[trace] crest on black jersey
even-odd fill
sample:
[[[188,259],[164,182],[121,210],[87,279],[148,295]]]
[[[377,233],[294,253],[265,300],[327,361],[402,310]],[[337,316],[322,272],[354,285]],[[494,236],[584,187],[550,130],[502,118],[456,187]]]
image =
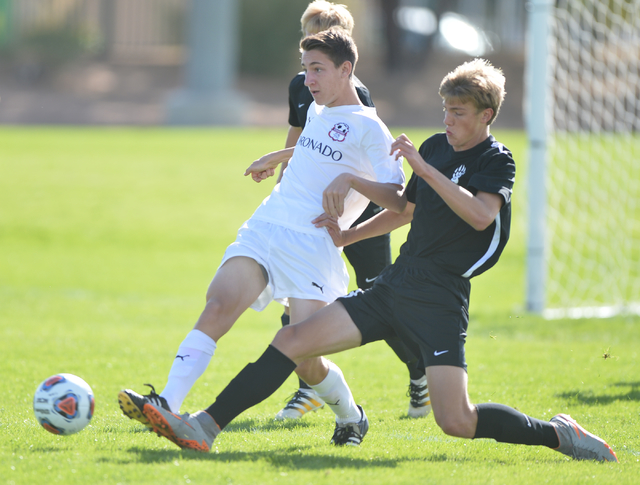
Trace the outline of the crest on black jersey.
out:
[[[455,170],[451,179],[454,183],[458,184],[460,177],[461,177],[465,174],[466,170],[466,166],[465,165],[461,165]]]

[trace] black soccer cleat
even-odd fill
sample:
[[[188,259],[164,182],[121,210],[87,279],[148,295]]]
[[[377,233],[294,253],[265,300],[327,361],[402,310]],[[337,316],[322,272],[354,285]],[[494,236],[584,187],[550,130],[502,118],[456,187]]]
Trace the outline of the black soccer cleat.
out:
[[[171,411],[165,398],[158,395],[155,390],[154,386],[150,384],[144,384],[152,389],[148,395],[141,395],[129,389],[121,390],[118,395],[118,402],[123,414],[131,419],[135,419],[144,425],[151,428],[152,425],[143,412],[145,404],[150,403],[163,408],[168,411]]]
[[[359,446],[367,433],[369,428],[369,421],[362,407],[358,405],[357,406],[361,413],[362,417],[360,421],[356,423],[336,424],[335,431],[330,443],[339,446]]]

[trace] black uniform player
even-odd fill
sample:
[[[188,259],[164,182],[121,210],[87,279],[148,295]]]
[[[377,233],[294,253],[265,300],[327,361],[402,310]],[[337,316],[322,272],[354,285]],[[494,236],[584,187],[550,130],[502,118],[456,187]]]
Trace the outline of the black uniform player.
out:
[[[509,237],[511,211],[510,196],[515,174],[515,165],[509,151],[491,136],[471,149],[455,152],[444,134],[437,134],[425,141],[418,151],[423,160],[457,185],[472,194],[483,192],[500,195],[504,202],[493,222],[482,231],[475,230],[461,217],[452,217],[453,211],[435,189],[414,172],[405,190],[407,200],[413,207],[411,229],[394,265],[380,275],[373,290],[338,299],[363,334],[361,345],[385,338],[387,334],[398,335],[420,359],[424,367],[449,365],[466,368],[464,353],[469,311],[470,278],[487,270],[497,261]]]
[[[237,415],[277,390],[299,363],[310,357],[337,352],[395,335],[417,353],[425,367],[435,421],[446,434],[463,438],[492,438],[499,442],[546,446],[577,459],[617,461],[616,455],[606,442],[585,430],[568,415],[558,414],[548,422],[533,418],[505,405],[490,403],[474,405],[469,400],[464,349],[469,313],[470,278],[487,270],[496,263],[509,236],[511,192],[515,177],[515,166],[510,152],[490,135],[489,126],[495,120],[504,97],[504,75],[486,61],[477,59],[460,66],[444,78],[439,90],[444,102],[446,134],[431,137],[417,150],[406,135],[400,135],[392,145],[392,153],[406,158],[415,172],[405,190],[407,205],[401,214],[385,211],[361,225],[341,232],[333,213],[317,219],[317,225],[328,227],[337,245],[384,233],[411,221],[411,227],[407,241],[395,263],[383,271],[371,289],[343,298],[316,312],[299,324],[281,329],[270,346],[256,363],[248,365],[220,394],[215,402],[204,411],[178,417],[153,404],[145,404],[144,409],[155,430],[183,448],[209,449],[215,436]],[[352,423],[352,436],[355,441],[366,432],[366,426]]]
[[[344,253],[354,270],[358,287],[362,289],[370,288],[381,271],[391,263],[390,233],[388,233],[354,243],[344,248]],[[416,418],[428,415],[431,409],[427,384],[424,370],[418,366],[418,360],[398,338],[391,337],[386,340],[401,361],[407,365],[410,379],[408,416]],[[325,30],[333,26],[339,26],[350,32],[353,27],[353,20],[347,9],[343,6],[324,1],[315,1],[310,4],[301,18],[302,31],[306,35]],[[305,76],[302,71],[294,77],[289,86],[289,130],[286,142],[286,147],[294,146],[307,121],[307,111],[314,99],[305,83]],[[299,388],[291,397],[286,405],[276,416],[276,420],[298,419],[308,412],[317,410],[323,406],[324,402],[303,380],[299,378]],[[365,106],[374,107],[368,88],[354,75],[352,80],[359,98]],[[353,226],[369,219],[383,209],[379,206],[371,202]],[[289,316],[286,309],[281,318],[283,326],[289,324]],[[287,166],[283,162],[280,177]]]

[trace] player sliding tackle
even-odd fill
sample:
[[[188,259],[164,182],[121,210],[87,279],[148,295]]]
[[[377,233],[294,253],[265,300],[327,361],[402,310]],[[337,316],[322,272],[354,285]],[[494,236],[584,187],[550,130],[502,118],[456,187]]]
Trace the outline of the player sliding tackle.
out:
[[[497,262],[509,236],[512,188],[515,178],[515,165],[510,151],[491,136],[489,128],[497,116],[504,97],[504,75],[485,61],[478,59],[460,66],[443,79],[439,92],[443,100],[446,132],[429,138],[417,150],[407,136],[400,135],[390,149],[397,159],[405,157],[414,172],[403,194],[407,205],[401,213],[386,211],[348,231],[336,223],[336,211],[315,219],[316,226],[328,227],[336,244],[343,245],[411,223],[409,234],[395,263],[382,272],[371,289],[343,297],[296,325],[282,328],[257,362],[247,365],[206,410],[178,416],[154,404],[146,404],[143,411],[156,431],[183,448],[209,450],[217,434],[237,415],[271,395],[303,361],[313,357],[338,352],[396,335],[420,358],[425,366],[435,421],[447,435],[465,438],[492,438],[499,442],[545,446],[577,459],[617,461],[616,455],[605,441],[586,431],[567,415],[557,414],[549,422],[536,419],[505,405],[492,403],[474,404],[469,401],[464,347],[469,313],[470,278],[487,270]],[[306,382],[323,387],[330,375],[326,373]]]
[[[293,324],[301,321],[347,292],[348,274],[339,249],[334,244],[327,230],[310,222],[325,211],[340,219],[340,225],[346,229],[358,218],[370,200],[393,211],[401,211],[405,205],[401,194],[405,180],[401,161],[388,154],[393,138],[373,108],[362,106],[352,82],[353,69],[357,59],[357,49],[350,36],[340,29],[326,31],[302,40],[302,65],[306,72],[305,81],[315,100],[307,114],[309,120],[296,146],[267,155],[252,164],[245,173],[258,182],[273,175],[278,164],[292,158],[281,181],[239,230],[236,241],[228,247],[221,264],[208,289],[206,305],[194,328],[180,345],[164,391],[143,396],[127,388],[119,393],[120,407],[125,415],[146,425],[150,424],[144,413],[145,406],[152,404],[168,412],[178,412],[188,392],[209,364],[220,338],[228,332],[242,313],[249,307],[262,311],[272,299],[281,301],[288,300]],[[368,429],[368,420],[362,408],[356,404],[339,368],[328,360],[316,356],[299,363],[295,372],[309,384],[321,383],[313,389],[336,414],[336,428],[331,442],[338,445],[360,443]]]

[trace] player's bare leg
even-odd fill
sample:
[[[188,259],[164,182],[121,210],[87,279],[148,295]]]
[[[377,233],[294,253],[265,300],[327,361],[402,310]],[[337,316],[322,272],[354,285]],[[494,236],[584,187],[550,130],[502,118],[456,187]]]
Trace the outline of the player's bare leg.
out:
[[[326,403],[330,406],[336,415],[336,429],[331,443],[341,445],[359,445],[368,429],[368,420],[362,408],[356,404],[349,388],[340,369],[334,364],[323,357],[313,357],[306,359],[299,359],[298,369],[302,368],[302,372],[298,373]],[[278,340],[282,341],[291,338],[299,343],[305,340],[307,335],[325,335],[331,339],[335,338],[339,339],[344,337],[343,326],[338,332],[328,328],[328,319],[318,320],[309,326],[309,322],[319,312],[314,312],[304,324],[296,324],[282,328],[274,341]],[[350,330],[355,330],[355,338],[349,340],[360,342],[360,334],[344,308],[341,304],[333,304],[328,307],[318,311],[324,315],[331,315],[339,320],[346,317],[353,327],[344,326]],[[295,300],[291,307],[292,317],[299,318],[298,309],[305,310],[310,309],[314,306],[307,303],[297,307]],[[313,339],[308,344],[315,348],[316,343],[322,343]],[[296,346],[295,342],[292,347]]]
[[[300,387],[294,394],[289,397],[286,405],[276,414],[275,419],[280,421],[285,420],[299,419],[308,413],[316,411],[324,407],[325,403],[323,399],[317,394],[309,384],[309,382],[318,383],[328,374],[328,364],[318,357],[303,362],[299,364],[295,371],[299,377]],[[324,301],[290,298],[288,310],[290,317],[289,326],[301,321],[326,305]]]
[[[451,366],[433,366],[425,369],[429,385],[434,416],[437,424],[449,435],[465,438],[491,438],[504,443],[546,446],[579,460],[617,461],[616,455],[604,440],[584,429],[569,416],[561,414],[554,416],[550,422],[544,421],[528,416],[513,408],[501,404],[489,403],[474,405],[470,403],[467,392],[467,375],[463,368]]]
[[[205,307],[194,327],[207,335],[216,342],[226,334],[240,316],[258,297],[267,285],[261,266],[254,260],[247,257],[233,257],[227,261],[220,267],[208,288]]]
[[[163,391],[158,396],[153,388],[149,395],[141,395],[129,389],[119,392],[120,407],[125,415],[146,425],[150,424],[142,412],[146,403],[157,404],[164,409],[178,413],[183,402],[193,385],[206,369],[214,353],[219,339],[228,332],[240,315],[256,300],[267,284],[262,268],[255,260],[245,257],[234,257],[225,262],[219,269],[209,286],[206,296],[206,305],[193,330],[188,334],[179,347],[168,377],[167,383]]]
[[[317,311],[325,307],[328,303],[317,300],[312,300],[293,298],[289,299],[291,322],[291,326],[303,321]],[[301,378],[311,385],[319,383],[326,375],[328,367],[321,357],[316,358],[308,359],[298,364],[296,372]]]
[[[218,270],[207,290],[205,307],[191,332],[187,336],[180,346],[169,374],[167,383],[160,395],[166,399],[172,411],[178,412],[184,400],[194,384],[206,369],[213,355],[218,342],[231,328],[240,316],[258,297],[266,286],[267,282],[261,266],[253,259],[246,257],[235,257],[226,261]]]
[[[362,418],[362,414],[355,403],[339,368],[327,360],[321,357],[316,357],[299,362],[296,372],[301,379],[309,385],[310,389],[300,388],[290,399],[287,404],[276,416],[276,420],[291,419],[299,419],[310,411],[315,411],[324,406],[325,402],[321,394],[330,390],[333,397],[330,401],[330,406],[335,413],[339,423],[357,422]],[[292,298],[289,300],[292,326],[304,320],[327,305],[324,301]],[[326,379],[331,371],[331,376],[327,382],[332,382],[332,384],[325,383],[319,390],[313,387]]]
[[[435,421],[445,433],[455,437],[474,438],[477,422],[477,412],[474,406],[470,403],[467,391],[467,373],[463,368],[452,366],[433,366],[425,369],[430,393],[432,409]]]

